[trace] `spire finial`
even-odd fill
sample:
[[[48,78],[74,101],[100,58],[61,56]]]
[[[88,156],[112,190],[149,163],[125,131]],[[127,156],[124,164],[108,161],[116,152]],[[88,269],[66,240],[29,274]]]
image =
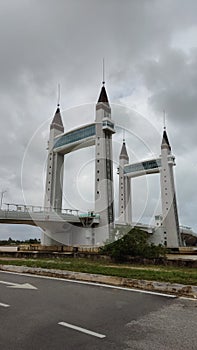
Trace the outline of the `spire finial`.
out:
[[[105,58],[103,58],[103,62],[102,69],[103,73],[102,71],[103,75],[103,79],[102,84],[105,85]]]
[[[123,141],[121,150],[120,155],[120,159],[122,159],[129,160],[129,159],[126,147],[125,138],[124,139],[125,135],[125,129],[123,129]]]
[[[57,96],[57,107],[61,106],[60,105],[60,83],[58,83],[58,89],[57,93],[58,91]]]
[[[166,113],[164,108],[163,113],[163,125],[165,131],[166,129]]]
[[[125,143],[125,129],[123,127],[123,143]]]

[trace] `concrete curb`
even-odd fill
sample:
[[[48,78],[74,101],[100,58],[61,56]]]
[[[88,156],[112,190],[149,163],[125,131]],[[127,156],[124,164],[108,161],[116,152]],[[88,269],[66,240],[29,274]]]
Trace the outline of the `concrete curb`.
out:
[[[197,286],[177,284],[174,284],[166,282],[161,282],[142,280],[133,279],[118,277],[93,274],[52,269],[35,268],[22,266],[8,265],[0,265],[0,270],[3,271],[21,273],[25,273],[51,277],[61,278],[73,280],[86,282],[99,283],[111,285],[122,287],[132,288],[150,291],[160,293],[173,294],[180,297],[181,296],[197,299]]]

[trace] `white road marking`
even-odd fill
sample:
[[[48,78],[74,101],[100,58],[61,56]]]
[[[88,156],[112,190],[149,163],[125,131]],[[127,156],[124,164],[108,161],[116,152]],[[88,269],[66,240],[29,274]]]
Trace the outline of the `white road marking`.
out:
[[[179,299],[187,300],[196,301],[197,301],[196,297],[193,298],[189,297],[179,297]]]
[[[0,270],[0,273],[7,273],[14,274],[22,276],[25,276],[33,278],[37,278],[54,280],[80,284],[96,286],[121,290],[125,291],[134,292],[140,293],[153,295],[171,298],[177,298],[177,296],[172,294],[162,293],[157,292],[153,292],[145,290],[137,289],[122,287],[100,283],[83,281],[67,279],[65,278],[52,277],[46,276],[37,275],[28,273],[22,273],[7,271]]]
[[[10,307],[10,305],[4,303],[0,303],[0,306],[5,307]]]
[[[71,324],[64,322],[59,322],[58,324],[62,326],[76,330],[86,334],[91,335],[96,337],[101,338],[101,339],[106,337],[106,335],[101,334],[85,329]]]
[[[0,281],[0,284],[4,284],[8,286],[8,288],[12,288],[23,289],[38,289],[32,285],[27,283],[21,284],[19,284],[11,282],[4,281]]]

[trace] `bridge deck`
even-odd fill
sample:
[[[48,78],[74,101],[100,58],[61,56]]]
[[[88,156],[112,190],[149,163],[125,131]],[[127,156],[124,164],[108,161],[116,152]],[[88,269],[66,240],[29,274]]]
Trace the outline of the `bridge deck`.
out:
[[[80,223],[79,215],[78,214],[78,210],[65,209],[61,211],[55,211],[48,208],[44,208],[40,206],[35,206],[15,204],[5,203],[6,210],[0,210],[0,223],[13,224],[26,224],[30,225],[39,226],[39,222],[46,222],[50,221],[54,222],[59,222],[63,221],[73,223]]]
[[[58,223],[63,222],[67,222],[76,225],[82,225],[82,217],[89,215],[90,214],[79,214],[78,210],[67,209],[59,210],[53,210],[49,208],[43,208],[40,206],[33,206],[14,204],[10,204],[6,203],[7,209],[5,210],[0,210],[0,224],[24,224],[28,225],[39,226],[43,223],[55,222]],[[94,224],[99,224],[99,216],[95,214],[91,218]]]

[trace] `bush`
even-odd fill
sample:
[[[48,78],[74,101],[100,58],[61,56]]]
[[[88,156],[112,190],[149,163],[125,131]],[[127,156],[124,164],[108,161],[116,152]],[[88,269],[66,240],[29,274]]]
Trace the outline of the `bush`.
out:
[[[123,237],[116,241],[108,244],[101,248],[99,253],[108,255],[116,261],[124,261],[128,260],[128,257],[140,257],[154,259],[152,258],[157,258],[165,256],[165,248],[160,245],[156,246],[148,243],[148,233],[137,228],[133,228],[126,234]]]

